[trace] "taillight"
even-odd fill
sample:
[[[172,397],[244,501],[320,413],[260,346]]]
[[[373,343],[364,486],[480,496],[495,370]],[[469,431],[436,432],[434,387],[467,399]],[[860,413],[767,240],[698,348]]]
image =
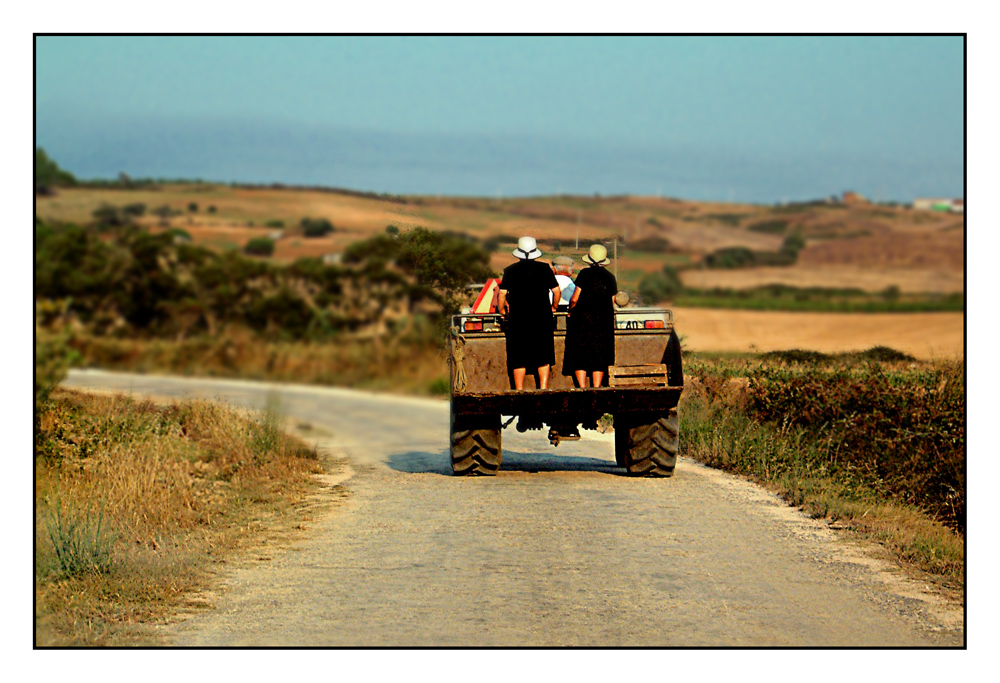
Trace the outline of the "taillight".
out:
[[[644,325],[646,329],[661,329],[665,327],[663,321],[657,320],[647,320]]]
[[[483,322],[466,321],[464,324],[464,332],[483,331]]]

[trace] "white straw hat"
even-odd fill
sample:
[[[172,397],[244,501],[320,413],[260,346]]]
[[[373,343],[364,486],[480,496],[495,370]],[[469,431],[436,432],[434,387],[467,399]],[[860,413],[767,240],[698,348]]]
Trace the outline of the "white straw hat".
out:
[[[607,257],[607,249],[603,245],[597,244],[593,244],[590,248],[588,254],[583,256],[582,260],[588,263],[598,265],[608,265],[611,261]]]
[[[535,259],[542,255],[541,251],[537,249],[536,241],[533,237],[525,236],[518,239],[518,247],[511,253],[519,258],[530,260]]]

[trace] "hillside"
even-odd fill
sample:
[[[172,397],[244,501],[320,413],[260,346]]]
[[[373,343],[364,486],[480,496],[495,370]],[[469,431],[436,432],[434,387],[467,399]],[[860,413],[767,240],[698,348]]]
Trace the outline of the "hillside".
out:
[[[665,265],[694,266],[715,250],[740,246],[757,251],[778,251],[787,235],[800,234],[806,242],[794,265],[727,269],[682,269],[681,276],[686,287],[739,289],[775,283],[803,287],[857,288],[874,293],[893,287],[904,293],[946,294],[964,291],[964,216],[865,203],[839,204],[814,203],[779,206],[694,202],[668,198],[621,196],[567,196],[499,199],[434,197],[393,197],[317,189],[172,183],[125,188],[115,186],[66,188],[54,195],[36,197],[36,215],[49,222],[93,223],[95,211],[103,207],[143,206],[143,213],[132,220],[155,232],[178,227],[188,232],[195,243],[219,250],[242,247],[252,238],[279,234],[272,259],[286,263],[300,257],[341,253],[349,244],[384,232],[389,224],[405,230],[418,226],[473,235],[495,250],[490,264],[497,273],[512,261],[510,252],[518,235],[533,234],[548,258],[563,254],[579,258],[592,241],[618,241],[617,271],[623,287],[634,289],[644,274],[659,270]],[[324,237],[304,237],[300,225],[303,218],[326,219],[334,225],[334,232]]]

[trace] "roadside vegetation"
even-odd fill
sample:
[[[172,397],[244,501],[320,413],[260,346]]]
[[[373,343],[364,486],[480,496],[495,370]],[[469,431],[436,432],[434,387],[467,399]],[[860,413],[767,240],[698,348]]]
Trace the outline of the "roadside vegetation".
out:
[[[152,627],[179,611],[211,606],[198,592],[208,587],[213,569],[239,552],[253,551],[263,561],[279,536],[308,522],[307,496],[318,488],[312,475],[324,471],[314,448],[282,432],[278,405],[268,404],[256,412],[239,411],[212,402],[178,401],[165,406],[119,394],[97,395],[54,388],[65,369],[66,350],[53,343],[40,350],[35,383],[35,642],[37,646],[88,646],[148,644],[157,640]]]
[[[917,363],[890,349],[876,348],[865,353],[836,356],[804,351],[735,357],[688,356],[684,373],[690,379],[682,398],[682,454],[762,483],[811,515],[879,543],[896,561],[930,573],[945,587],[959,590],[964,584],[965,484],[965,371],[964,362]]]
[[[320,463],[309,446],[282,433],[276,406],[252,414],[198,401],[159,405],[122,396],[89,395],[56,388],[69,366],[333,385],[420,395],[449,395],[443,335],[450,314],[469,301],[466,285],[494,276],[489,254],[510,248],[523,221],[562,223],[561,232],[538,238],[550,254],[582,254],[594,241],[609,243],[641,224],[664,231],[688,222],[784,238],[775,252],[726,247],[705,256],[717,268],[793,265],[817,216],[859,210],[836,204],[708,210],[678,200],[599,196],[511,199],[416,198],[304,187],[348,200],[419,208],[438,228],[390,225],[363,236],[357,225],[294,214],[286,198],[256,207],[247,187],[194,184],[179,190],[150,179],[81,183],[36,150],[36,194],[46,200],[59,194],[80,221],[35,220],[36,356],[35,360],[36,636],[37,645],[109,645],[148,642],[151,627],[174,610],[198,607],[197,591],[206,586],[212,567],[234,553],[260,548],[273,532],[299,524]],[[686,358],[681,431],[681,454],[760,482],[813,516],[879,543],[897,562],[924,570],[949,589],[964,586],[965,480],[965,368],[962,362],[921,363],[890,349],[876,348],[862,354],[831,356],[803,349],[764,354],[691,354]],[[742,290],[684,288],[679,272],[702,264],[663,237],[646,237],[620,253],[658,261],[653,272],[623,269],[622,278],[646,305],[669,301],[679,306],[853,312],[964,311],[964,295],[939,296],[775,285]],[[268,230],[242,247],[209,249],[169,221],[183,215],[186,220],[223,217]],[[264,235],[285,227],[311,244],[350,233],[360,236],[333,260],[309,257],[275,261],[273,249],[289,240]],[[474,210],[485,225],[475,238],[440,228],[465,221]],[[88,187],[95,197],[68,197],[72,188]],[[838,234],[852,236],[854,228],[846,221]]]
[[[203,336],[179,341],[172,339],[121,339],[85,334],[72,335],[69,342],[77,355],[79,365],[121,371],[316,384],[421,396],[448,396],[449,386],[445,352],[436,336],[436,328],[415,329],[411,334],[398,334],[377,338],[345,338],[332,342],[267,341],[244,327],[230,327],[214,338]],[[48,339],[51,333],[43,332],[42,339]]]

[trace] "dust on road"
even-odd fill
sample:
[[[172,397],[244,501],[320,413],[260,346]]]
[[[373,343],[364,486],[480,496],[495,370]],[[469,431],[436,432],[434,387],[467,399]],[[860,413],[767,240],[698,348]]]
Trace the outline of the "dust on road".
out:
[[[162,631],[168,645],[189,646],[962,646],[962,608],[940,599],[760,488],[682,458],[672,479],[634,479],[615,467],[610,436],[585,431],[585,440],[552,448],[541,432],[504,431],[504,464],[498,477],[465,479],[451,476],[447,452],[448,407],[447,402],[379,396],[342,390],[247,382],[173,379],[94,372],[73,372],[68,385],[131,389],[137,393],[221,398],[238,405],[262,405],[269,391],[276,391],[285,413],[327,435],[317,441],[326,452],[344,454],[354,475],[329,482],[332,504],[296,542],[267,561],[249,561],[224,573],[212,599],[215,608],[182,618]]]

